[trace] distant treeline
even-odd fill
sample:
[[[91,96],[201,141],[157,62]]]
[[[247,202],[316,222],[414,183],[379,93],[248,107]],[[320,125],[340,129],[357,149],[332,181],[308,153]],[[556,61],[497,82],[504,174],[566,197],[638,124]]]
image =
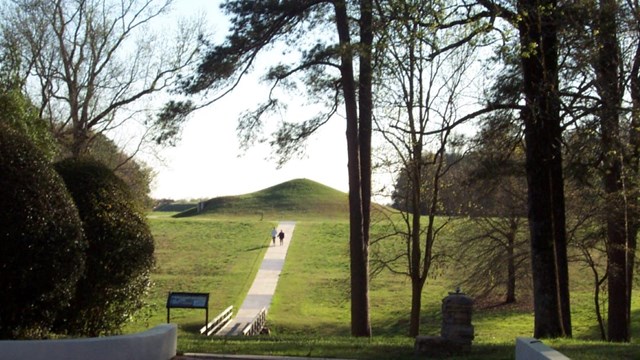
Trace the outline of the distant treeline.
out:
[[[446,154],[446,161],[450,166],[449,170],[443,175],[439,182],[438,189],[434,189],[433,182],[425,183],[420,190],[422,194],[422,200],[420,206],[422,214],[427,214],[435,192],[438,198],[436,209],[436,215],[455,216],[511,216],[515,214],[526,217],[527,212],[526,201],[527,191],[524,164],[511,160],[493,161],[472,154],[462,155],[458,153]],[[392,197],[392,207],[402,211],[408,211],[412,209],[407,181],[408,171],[402,171],[397,179]],[[431,154],[424,154],[422,170],[427,174],[423,178],[431,180],[433,169],[430,162]]]

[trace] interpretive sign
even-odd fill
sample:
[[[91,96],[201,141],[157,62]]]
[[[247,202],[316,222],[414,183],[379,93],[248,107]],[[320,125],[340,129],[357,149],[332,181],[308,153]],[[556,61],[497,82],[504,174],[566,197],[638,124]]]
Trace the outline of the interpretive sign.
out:
[[[167,308],[208,308],[209,293],[197,293],[175,292],[170,292],[167,301]]]
[[[166,305],[167,309],[167,323],[171,322],[170,321],[170,308],[198,308],[205,309],[206,312],[205,325],[208,324],[208,309],[209,293],[201,293],[179,292],[170,292],[168,296]]]

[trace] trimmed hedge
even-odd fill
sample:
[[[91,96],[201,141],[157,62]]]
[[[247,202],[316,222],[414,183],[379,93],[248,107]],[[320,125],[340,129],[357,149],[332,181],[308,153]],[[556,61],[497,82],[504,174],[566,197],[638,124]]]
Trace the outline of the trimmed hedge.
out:
[[[133,201],[127,185],[105,166],[97,161],[68,159],[54,165],[62,177],[77,206],[89,245],[87,253],[87,262],[85,274],[78,283],[76,295],[69,308],[59,320],[56,330],[75,335],[96,336],[116,333],[135,311],[139,310],[143,304],[142,299],[149,286],[149,278],[154,262],[154,243],[143,212],[139,206]]]
[[[62,181],[39,150],[32,145],[27,138],[4,125],[0,124],[0,279],[2,299],[0,307],[0,339],[39,338],[47,336],[58,312],[67,306],[74,293],[76,283],[83,272],[86,244],[77,210]]]

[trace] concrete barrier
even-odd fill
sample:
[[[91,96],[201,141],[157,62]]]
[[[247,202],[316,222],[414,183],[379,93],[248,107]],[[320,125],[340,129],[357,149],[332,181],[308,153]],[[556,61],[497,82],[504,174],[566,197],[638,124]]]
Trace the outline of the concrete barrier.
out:
[[[535,338],[530,338],[518,337],[516,340],[516,353],[515,360],[568,360],[568,357],[544,344],[539,340]]]
[[[175,324],[163,324],[144,332],[128,335],[93,338],[54,340],[6,340],[0,341],[0,360],[14,360],[18,359],[39,360],[84,360],[88,359],[95,360],[168,360],[176,356],[177,344],[177,328]]]

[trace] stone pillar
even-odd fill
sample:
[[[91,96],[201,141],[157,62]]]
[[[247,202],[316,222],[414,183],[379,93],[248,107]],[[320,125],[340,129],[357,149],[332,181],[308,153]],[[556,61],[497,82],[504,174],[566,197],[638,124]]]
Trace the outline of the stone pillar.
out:
[[[455,293],[451,293],[442,300],[442,319],[441,336],[420,336],[416,337],[414,348],[416,355],[441,356],[470,351],[472,341],[474,338],[474,329],[471,323],[473,304],[472,298],[462,293],[457,289]]]
[[[458,288],[455,293],[451,293],[442,300],[442,313],[443,317],[442,321],[441,336],[456,345],[460,346],[461,350],[469,350],[474,336],[474,328],[471,323],[473,307],[473,299],[461,292]]]

